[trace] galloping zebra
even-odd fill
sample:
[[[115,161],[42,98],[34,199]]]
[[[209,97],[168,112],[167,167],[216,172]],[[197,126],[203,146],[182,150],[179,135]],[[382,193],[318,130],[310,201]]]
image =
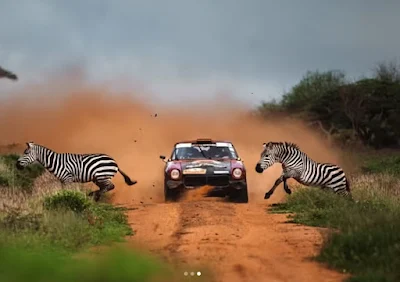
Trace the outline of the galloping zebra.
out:
[[[132,181],[124,172],[120,170],[114,159],[105,154],[83,154],[61,153],[57,153],[41,145],[35,144],[34,142],[26,143],[28,147],[17,161],[16,168],[21,169],[37,161],[44,166],[47,170],[55,175],[63,185],[74,182],[85,183],[92,182],[98,186],[99,190],[90,192],[89,196],[94,196],[94,200],[97,201],[100,199],[101,195],[115,188],[114,184],[111,182],[111,178],[119,171],[124,178],[126,184],[130,186],[136,184],[138,181]]]
[[[262,144],[264,148],[260,158],[255,168],[256,172],[261,173],[272,165],[277,162],[282,164],[283,173],[276,181],[272,188],[265,194],[264,199],[270,198],[277,186],[282,182],[284,183],[284,189],[287,194],[291,194],[291,191],[288,186],[286,180],[293,177],[298,182],[307,186],[315,185],[324,188],[332,189],[336,193],[343,196],[346,196],[352,199],[348,180],[342,168],[336,165],[328,163],[318,163],[307,156],[296,144],[285,142],[271,142]]]

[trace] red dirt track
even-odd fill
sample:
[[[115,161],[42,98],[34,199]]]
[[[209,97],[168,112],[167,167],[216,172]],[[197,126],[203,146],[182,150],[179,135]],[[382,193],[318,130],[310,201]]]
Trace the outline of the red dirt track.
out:
[[[130,207],[129,219],[136,234],[130,241],[133,246],[139,246],[176,262],[191,265],[201,265],[210,269],[219,281],[342,281],[344,276],[327,269],[307,258],[317,253],[321,242],[321,234],[314,228],[284,224],[285,216],[268,214],[267,210],[268,204],[281,201],[284,196],[283,188],[279,186],[270,200],[264,200],[263,195],[272,185],[281,172],[280,166],[276,165],[262,175],[256,174],[254,169],[264,141],[294,141],[315,160],[342,163],[336,151],[325,146],[325,142],[298,122],[285,123],[278,120],[261,121],[247,114],[248,109],[237,103],[216,99],[198,103],[194,102],[174,108],[168,105],[148,105],[137,95],[112,95],[99,88],[73,87],[68,83],[47,86],[38,85],[21,93],[15,93],[0,106],[0,119],[1,145],[31,141],[44,145],[56,151],[83,153],[104,152],[114,157],[123,171],[139,183],[129,188],[119,174],[113,180],[116,185],[113,195],[114,203]],[[175,142],[184,139],[194,139],[200,137],[206,137],[229,140],[233,142],[247,167],[250,204],[236,204],[225,202],[217,198],[203,198],[197,193],[189,196],[178,203],[163,203],[163,188],[162,184],[163,162],[157,157],[161,154],[169,155]],[[69,90],[56,90],[65,85],[69,86]]]

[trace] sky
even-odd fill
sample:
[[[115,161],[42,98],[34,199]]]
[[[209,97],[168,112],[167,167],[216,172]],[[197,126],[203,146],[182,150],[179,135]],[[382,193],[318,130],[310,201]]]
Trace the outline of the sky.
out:
[[[246,0],[168,0],[160,1],[113,0],[0,0],[0,66],[15,72],[20,78],[18,82],[1,80],[0,89],[3,96],[29,83],[43,81],[47,74],[62,73],[64,69],[80,67],[90,83],[104,82],[126,89],[134,88],[156,95],[163,101],[175,103],[193,97],[208,97],[224,92],[247,103],[256,104],[263,100],[277,99],[301,79],[307,70],[344,70],[348,76],[356,78],[369,74],[374,65],[380,61],[400,59],[400,0],[375,1],[367,0],[338,1],[304,0]]]

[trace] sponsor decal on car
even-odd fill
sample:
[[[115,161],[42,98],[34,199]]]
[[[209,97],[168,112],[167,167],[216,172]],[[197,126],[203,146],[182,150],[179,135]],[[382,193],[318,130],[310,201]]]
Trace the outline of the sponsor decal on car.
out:
[[[195,161],[187,165],[186,164],[186,168],[193,168],[208,167],[225,168],[227,167],[227,165],[221,162],[215,161],[204,160],[200,161]]]
[[[188,168],[183,170],[183,174],[206,174],[206,172],[207,170],[203,168]]]

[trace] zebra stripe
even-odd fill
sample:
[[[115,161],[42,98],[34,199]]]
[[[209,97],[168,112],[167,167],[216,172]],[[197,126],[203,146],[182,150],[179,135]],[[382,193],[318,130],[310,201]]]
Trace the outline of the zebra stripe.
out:
[[[91,182],[95,183],[99,188],[97,192],[92,192],[88,195],[95,195],[96,202],[100,197],[100,195],[115,188],[114,184],[111,182],[111,178],[118,172],[120,172],[124,178],[126,184],[130,186],[136,184],[138,181],[132,181],[124,172],[120,170],[115,160],[106,154],[83,154],[61,153],[57,153],[46,147],[31,142],[26,143],[28,147],[17,161],[16,165],[18,169],[22,169],[27,166],[37,161],[45,167],[50,172],[58,178],[63,185],[74,182],[84,183]]]
[[[319,163],[313,160],[304,153],[300,149],[296,144],[285,142],[270,142],[263,144],[264,148],[255,169],[257,173],[261,173],[266,169],[267,169],[275,163],[281,163],[283,170],[282,174],[276,181],[273,187],[266,193],[264,198],[267,199],[271,196],[278,185],[283,181],[285,193],[292,194],[286,182],[288,178],[293,178],[298,182],[306,186],[318,186],[324,189],[331,189],[334,193],[352,198],[350,190],[349,182],[342,168],[337,165],[329,163]]]

